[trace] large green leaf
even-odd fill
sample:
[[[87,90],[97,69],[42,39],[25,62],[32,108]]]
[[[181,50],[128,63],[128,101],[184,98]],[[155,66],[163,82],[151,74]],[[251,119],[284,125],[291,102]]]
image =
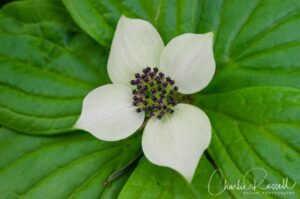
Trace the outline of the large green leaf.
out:
[[[285,176],[291,179],[290,185],[294,182],[298,183],[291,194],[283,195],[278,194],[274,197],[300,198],[300,177],[297,166],[300,158],[300,125],[300,89],[300,75],[299,71],[300,65],[298,53],[300,49],[299,41],[300,37],[297,28],[300,24],[300,2],[295,0],[283,1],[269,1],[265,0],[241,2],[237,1],[221,1],[204,1],[201,18],[209,24],[200,28],[201,33],[212,29],[216,32],[215,45],[214,49],[218,67],[218,71],[211,85],[205,90],[206,94],[199,96],[196,103],[208,113],[214,127],[214,136],[209,151],[218,166],[223,169],[224,174],[229,181],[234,182],[252,168],[262,168],[268,172],[268,177],[264,184],[273,183],[280,183]],[[258,171],[246,180],[252,181],[261,177],[262,173]],[[245,197],[241,191],[231,191],[236,198]],[[267,194],[259,197],[272,197]]]
[[[47,198],[51,199],[68,198],[115,198],[118,194],[124,183],[128,177],[128,173],[111,182],[107,187],[103,185],[108,176],[128,163],[140,150],[140,136],[135,136],[121,142],[103,142],[85,133],[78,132],[70,135],[62,135],[50,137],[32,136],[20,134],[0,127],[0,197],[5,199],[22,198]]]
[[[182,0],[126,0],[122,1],[114,0],[88,0],[84,1],[78,0],[63,0],[66,7],[77,24],[101,45],[109,48],[111,42],[116,24],[121,15],[125,15],[129,17],[142,18],[152,23],[158,30],[163,38],[166,42],[176,36],[185,32],[195,32],[199,21],[200,7],[201,5],[199,0],[188,0],[190,1]]]
[[[72,127],[81,111],[81,103],[84,96],[94,88],[108,81],[106,66],[107,53],[99,47],[83,33],[77,29],[59,1],[45,1],[26,1],[14,2],[2,8],[0,15],[0,125],[28,133],[41,134],[50,134],[68,131]]]
[[[300,88],[300,59],[299,55],[300,47],[298,29],[300,25],[300,1],[294,0],[281,1],[277,0],[272,1],[266,0],[249,0],[243,1],[229,0],[225,1],[219,0],[204,1],[201,19],[205,22],[203,27],[201,25],[199,31],[204,32],[212,30],[216,32],[215,39],[215,46],[214,50],[218,68],[215,78],[206,91],[211,92],[227,91],[244,87],[255,86],[284,86]]]
[[[198,97],[196,103],[200,105],[209,116],[212,122],[214,135],[209,150],[219,168],[223,170],[224,175],[229,182],[236,182],[243,177],[246,172],[254,168],[264,169],[268,175],[262,186],[266,186],[271,183],[281,183],[283,178],[287,177],[291,180],[287,183],[291,186],[296,182],[296,187],[292,189],[293,194],[286,195],[292,198],[300,198],[300,173],[298,172],[300,163],[300,138],[299,134],[300,130],[300,90],[296,89],[280,87],[256,87],[252,88],[245,88],[218,94],[209,94]],[[263,172],[256,171],[247,176],[246,182],[253,182],[262,178]],[[234,189],[231,194],[238,198],[244,197],[243,192]],[[260,197],[266,197],[265,195]]]
[[[194,177],[193,183],[191,185],[187,184],[185,180],[177,173],[169,169],[153,165],[146,158],[142,159],[138,166],[132,174],[122,190],[119,196],[120,199],[133,198],[161,198],[165,199],[188,198],[209,198],[210,196],[208,192],[208,186],[209,182],[211,185],[209,189],[211,193],[215,193],[219,191],[223,187],[222,182],[219,176],[211,178],[211,175],[214,171],[214,166],[203,156],[199,164],[199,166]],[[230,198],[229,193],[225,191],[222,195],[222,198]]]

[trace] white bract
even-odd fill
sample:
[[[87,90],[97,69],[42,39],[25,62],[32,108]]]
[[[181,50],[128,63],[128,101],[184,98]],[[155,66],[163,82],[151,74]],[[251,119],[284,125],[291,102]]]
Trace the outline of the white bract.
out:
[[[92,91],[85,97],[81,115],[76,124],[75,128],[86,130],[101,140],[112,141],[123,139],[131,135],[141,127],[146,117],[150,117],[143,132],[142,143],[143,151],[148,160],[157,165],[170,167],[178,172],[191,182],[201,155],[208,146],[211,139],[211,124],[205,113],[195,106],[176,102],[177,94],[191,94],[199,91],[208,85],[212,78],[215,71],[215,62],[213,54],[213,33],[199,34],[186,33],[174,38],[165,46],[159,34],[151,24],[143,20],[137,19],[130,19],[122,16],[118,23],[112,44],[108,62],[108,73],[113,84],[104,85]]]

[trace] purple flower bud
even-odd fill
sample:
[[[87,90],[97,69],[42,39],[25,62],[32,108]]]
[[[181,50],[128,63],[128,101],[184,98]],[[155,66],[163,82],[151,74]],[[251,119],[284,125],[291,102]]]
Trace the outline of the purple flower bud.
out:
[[[152,94],[156,94],[157,92],[158,91],[154,88],[151,89]]]
[[[139,99],[135,94],[133,98],[135,100],[133,101],[138,101]]]
[[[163,117],[164,113],[162,110],[157,117],[159,119],[161,119]]]
[[[165,95],[163,94],[164,93],[160,94],[160,100],[164,100],[165,99]]]
[[[147,77],[145,77],[144,80],[146,83],[149,82],[149,78]]]
[[[162,78],[165,76],[162,72],[159,72],[159,77]]]
[[[141,84],[141,79],[139,78],[135,80],[135,82],[137,85]]]
[[[131,85],[135,85],[136,84],[135,80],[131,80],[130,83]]]
[[[149,84],[152,88],[154,86],[154,82],[150,81]]]
[[[150,72],[149,75],[152,79],[155,75],[155,73],[154,72]]]
[[[156,67],[155,68],[154,66],[153,71],[155,74],[158,72],[158,68]]]
[[[148,90],[148,86],[145,85],[142,89],[144,91]]]
[[[140,78],[141,77],[139,73],[136,73],[135,76],[136,78]]]

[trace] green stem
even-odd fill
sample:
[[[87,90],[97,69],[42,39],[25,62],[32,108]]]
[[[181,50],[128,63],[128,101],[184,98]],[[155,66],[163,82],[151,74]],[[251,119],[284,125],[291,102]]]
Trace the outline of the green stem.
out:
[[[136,156],[125,165],[118,170],[114,172],[109,176],[108,177],[105,181],[104,184],[105,188],[107,186],[113,181],[126,173],[132,169],[141,158],[143,155],[143,151],[141,150]]]

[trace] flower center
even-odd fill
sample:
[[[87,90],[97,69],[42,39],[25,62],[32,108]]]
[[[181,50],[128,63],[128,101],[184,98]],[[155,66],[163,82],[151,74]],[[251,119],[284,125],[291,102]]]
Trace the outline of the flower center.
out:
[[[137,107],[136,111],[139,112],[143,111],[147,114],[145,115],[150,117],[152,116],[156,117],[160,119],[165,115],[169,113],[171,114],[174,112],[173,108],[177,103],[175,99],[175,95],[178,89],[178,87],[174,85],[175,81],[170,78],[165,76],[162,72],[159,72],[158,68],[152,68],[148,67],[143,70],[143,73],[135,73],[135,79],[130,81],[130,84],[135,87],[132,92],[133,94],[133,105]]]

